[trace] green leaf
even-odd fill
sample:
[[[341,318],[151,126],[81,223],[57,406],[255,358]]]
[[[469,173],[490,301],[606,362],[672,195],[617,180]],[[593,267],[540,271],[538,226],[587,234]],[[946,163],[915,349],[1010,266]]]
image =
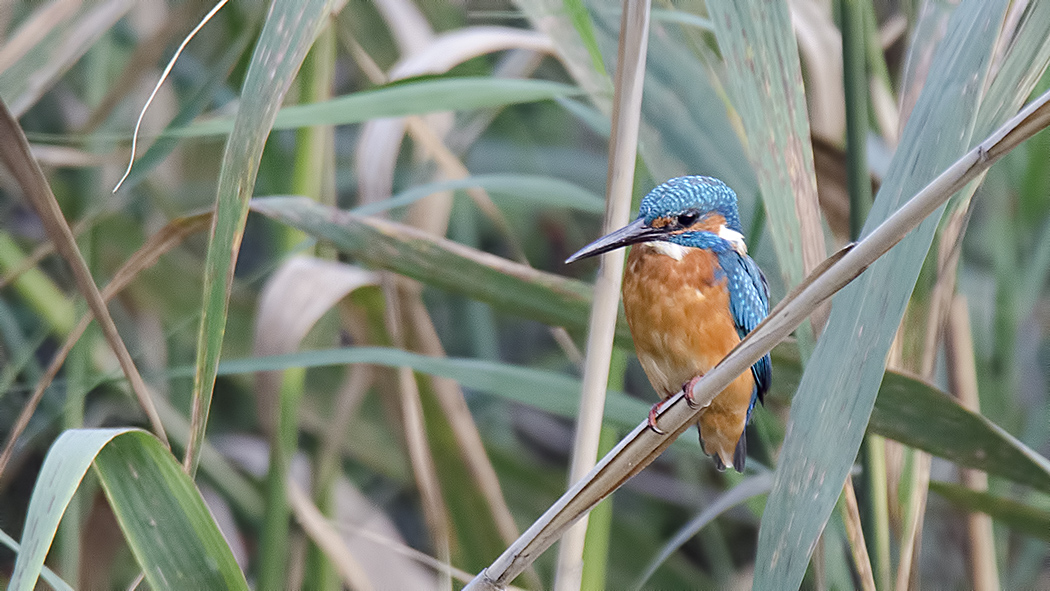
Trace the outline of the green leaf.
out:
[[[57,439],[46,457],[31,498],[22,540],[22,550],[17,559],[10,590],[33,589],[62,516],[89,466],[94,463],[102,486],[129,546],[153,589],[248,589],[244,576],[194,484],[167,449],[152,435],[141,430],[125,429],[79,429],[67,431]]]
[[[796,286],[804,277],[802,219],[817,221],[820,213],[811,210],[816,207],[816,181],[800,63],[788,5],[777,0],[747,2],[713,1],[707,4],[722,54],[728,70],[728,84],[734,106],[740,114],[746,132],[749,155],[761,190],[780,267],[786,286]],[[813,254],[818,263],[824,253]]]
[[[937,227],[943,206],[835,298],[828,323],[792,404],[790,422],[774,484],[760,530],[754,589],[795,589],[801,584],[812,550],[838,498],[846,475],[852,466],[875,401],[889,349]],[[1002,121],[994,117],[979,123],[974,120],[977,110],[1004,114],[1016,109],[1030,90],[1019,78],[998,83],[1012,90],[1002,111],[981,104],[1007,3],[1000,1],[966,0],[953,14],[942,42],[865,227],[869,232],[970,147],[975,126],[985,129]],[[1030,68],[1044,69],[1045,63],[1029,62]]]
[[[583,0],[563,0],[565,10],[591,58],[594,70],[604,76],[608,76],[596,38],[594,28]]]
[[[41,572],[42,578],[50,585],[58,591],[72,591],[73,588],[50,569],[44,565]],[[17,554],[21,551],[21,545],[5,532],[0,529],[0,542]]]
[[[217,189],[216,208],[204,269],[202,316],[198,336],[193,398],[193,422],[185,460],[192,474],[196,468],[209,413],[216,369],[224,337],[234,270],[263,149],[281,103],[320,27],[330,14],[331,0],[305,0],[301,2],[273,2],[248,68],[241,94],[241,103],[225,148]]]
[[[892,372],[886,372],[868,426],[871,431],[965,466],[977,469],[1050,492],[1050,461],[1026,446],[990,420],[961,406],[947,394],[915,378]]]
[[[562,326],[579,335],[586,329],[592,289],[588,284],[530,268],[394,222],[358,216],[299,197],[269,197],[252,200],[252,208],[257,212],[300,229],[316,238],[327,240],[340,251],[369,266],[391,270],[431,285],[486,302],[500,309],[554,326]],[[621,315],[616,334],[620,345],[630,342],[629,332]]]
[[[964,408],[948,395],[913,377],[887,371],[868,425],[871,431],[962,465],[1045,490],[1050,490],[1050,462],[987,419]],[[372,364],[393,367],[407,366],[418,372],[453,379],[465,387],[568,418],[575,417],[581,384],[577,378],[555,371],[537,369],[478,359],[429,357],[393,348],[371,347],[351,347],[338,349],[317,350],[277,356],[224,361],[218,369],[221,376],[304,367],[337,366],[351,364]],[[797,383],[800,370],[797,351],[792,345],[782,344],[773,351],[774,388],[769,399],[786,398]],[[605,419],[620,428],[631,429],[646,417],[649,405],[622,392],[609,391]],[[191,376],[190,367],[169,371],[169,377]],[[693,437],[678,440],[696,446]]]
[[[930,481],[929,489],[958,507],[970,512],[981,512],[1019,532],[1023,532],[1036,538],[1050,542],[1050,512],[987,492],[972,490],[956,484],[936,481]]]
[[[500,194],[531,202],[531,205],[568,208],[595,214],[604,213],[604,202],[603,198],[572,183],[548,176],[519,174],[482,174],[465,178],[440,181],[416,186],[384,201],[356,208],[352,211],[358,215],[371,215],[394,208],[407,206],[431,194],[442,191],[480,187],[496,195]]]
[[[311,126],[353,124],[377,118],[424,114],[440,111],[460,111],[542,101],[578,95],[582,92],[575,86],[542,80],[508,78],[472,77],[445,78],[402,81],[378,89],[362,91],[324,101],[290,106],[280,109],[272,129],[292,129]],[[231,133],[234,123],[228,116],[200,122],[185,128],[171,130],[165,133],[185,138]]]

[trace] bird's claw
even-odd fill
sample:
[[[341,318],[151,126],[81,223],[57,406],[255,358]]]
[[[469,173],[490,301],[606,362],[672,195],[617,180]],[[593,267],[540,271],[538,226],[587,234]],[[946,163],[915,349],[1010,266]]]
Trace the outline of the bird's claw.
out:
[[[665,401],[661,400],[652,406],[649,412],[647,422],[649,427],[658,435],[663,435],[667,433],[657,426],[656,420],[659,410]]]
[[[695,386],[704,375],[700,374],[695,376],[683,385],[682,389],[684,398],[688,406],[692,409],[698,408],[693,393]]]

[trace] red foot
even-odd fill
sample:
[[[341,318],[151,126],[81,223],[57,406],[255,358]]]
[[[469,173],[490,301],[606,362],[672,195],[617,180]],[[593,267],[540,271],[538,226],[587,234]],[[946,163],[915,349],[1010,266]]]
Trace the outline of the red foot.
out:
[[[694,387],[702,378],[704,374],[699,374],[684,384],[682,388],[685,400],[689,407],[694,409],[696,408],[696,404],[693,393]]]
[[[656,434],[663,435],[666,433],[657,426],[656,420],[659,410],[666,400],[662,400],[652,406],[648,415],[648,425]]]

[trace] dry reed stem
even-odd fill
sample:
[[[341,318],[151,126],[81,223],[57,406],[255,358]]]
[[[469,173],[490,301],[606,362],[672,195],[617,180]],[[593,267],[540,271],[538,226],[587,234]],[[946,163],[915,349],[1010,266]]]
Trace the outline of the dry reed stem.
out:
[[[968,307],[965,296],[956,295],[952,302],[948,316],[947,335],[945,342],[948,361],[949,390],[956,396],[964,407],[976,413],[980,412],[977,375]],[[991,517],[985,513],[973,512],[967,515],[969,562],[972,588],[976,591],[997,591],[1000,587]],[[977,470],[961,468],[960,478],[966,487],[976,491],[987,491],[987,473]]]

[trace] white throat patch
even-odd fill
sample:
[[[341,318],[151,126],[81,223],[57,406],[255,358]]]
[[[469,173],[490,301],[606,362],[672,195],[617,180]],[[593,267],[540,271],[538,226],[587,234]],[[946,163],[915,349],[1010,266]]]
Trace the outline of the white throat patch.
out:
[[[747,247],[743,235],[735,230],[730,229],[723,224],[719,227],[718,236],[723,239],[731,243],[733,247],[740,255],[747,255]]]
[[[668,256],[678,261],[682,260],[686,253],[686,248],[677,244],[663,241],[653,241],[644,243],[658,253]]]

